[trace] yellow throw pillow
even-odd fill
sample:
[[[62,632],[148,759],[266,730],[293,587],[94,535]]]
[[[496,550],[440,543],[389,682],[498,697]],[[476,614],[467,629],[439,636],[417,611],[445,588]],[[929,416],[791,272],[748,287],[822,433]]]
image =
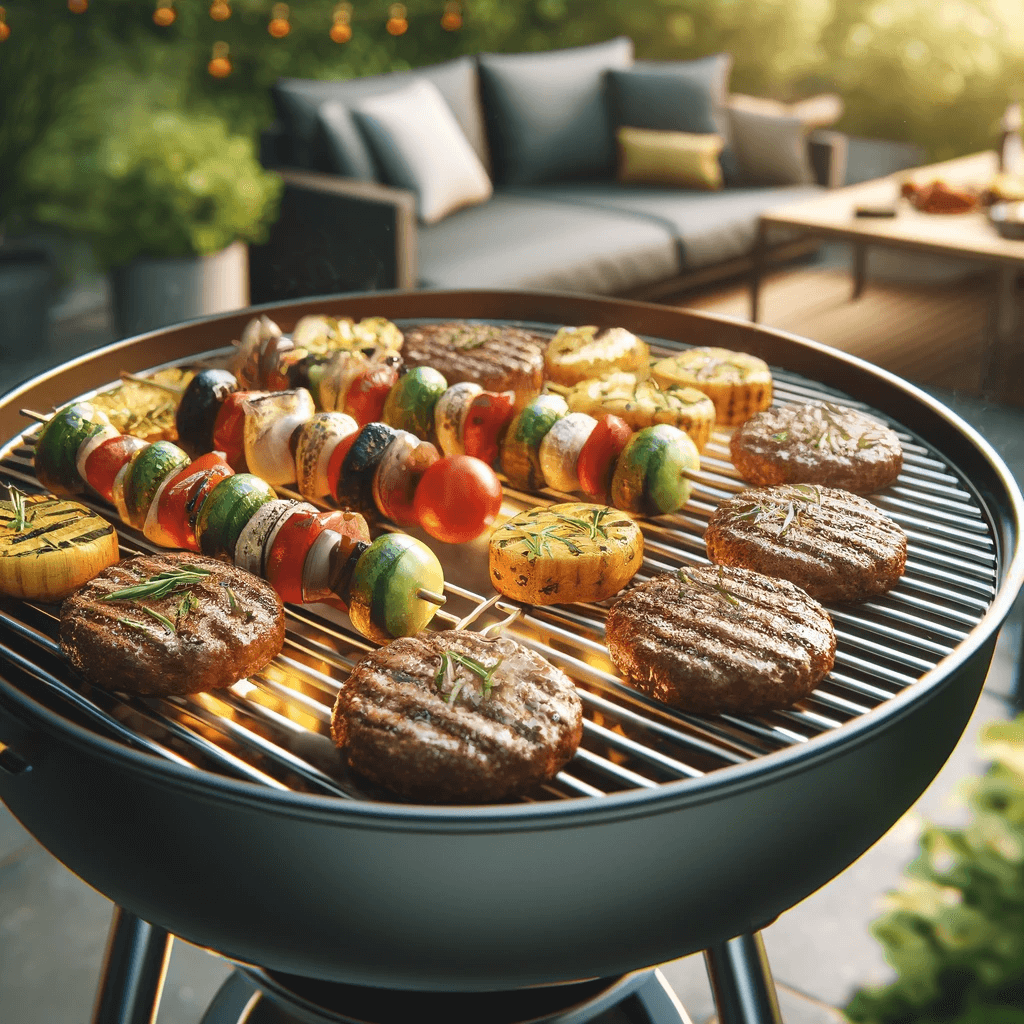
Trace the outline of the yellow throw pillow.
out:
[[[695,134],[673,131],[620,127],[617,132],[618,152],[618,180],[623,183],[651,184],[717,191],[723,187],[723,178],[719,158],[725,142],[718,134]]]

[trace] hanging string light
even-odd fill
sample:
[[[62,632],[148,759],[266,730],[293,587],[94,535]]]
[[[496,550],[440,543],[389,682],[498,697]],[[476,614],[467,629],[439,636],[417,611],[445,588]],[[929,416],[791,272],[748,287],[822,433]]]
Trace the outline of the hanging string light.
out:
[[[445,3],[444,10],[440,23],[442,28],[446,31],[452,32],[461,29],[463,22],[461,4],[455,0],[449,0],[449,2]]]
[[[215,78],[224,78],[231,74],[232,69],[232,65],[228,57],[229,51],[229,45],[225,42],[220,41],[213,44],[212,53],[212,58],[208,65],[208,73]]]
[[[67,5],[70,12],[77,14],[85,13],[88,7],[88,0],[68,0]]]
[[[214,20],[220,22],[224,21],[231,17],[232,11],[229,3],[225,0],[214,0],[209,11],[210,17]]]
[[[347,42],[352,38],[351,20],[353,8],[351,3],[343,2],[336,5],[333,12],[333,22],[329,33],[332,40],[339,44]]]
[[[385,26],[388,33],[393,36],[399,36],[405,33],[408,29],[407,11],[405,6],[400,3],[394,3],[390,5],[388,13],[388,19]]]
[[[171,0],[159,0],[153,15],[153,22],[159,26],[164,27],[171,25],[176,19],[176,11]]]
[[[272,9],[272,17],[268,25],[268,33],[275,38],[283,38],[289,34],[291,27],[289,21],[289,6],[284,3],[276,3]]]
[[[6,22],[6,10],[0,5],[0,42],[4,41],[11,35],[11,30],[9,26]]]

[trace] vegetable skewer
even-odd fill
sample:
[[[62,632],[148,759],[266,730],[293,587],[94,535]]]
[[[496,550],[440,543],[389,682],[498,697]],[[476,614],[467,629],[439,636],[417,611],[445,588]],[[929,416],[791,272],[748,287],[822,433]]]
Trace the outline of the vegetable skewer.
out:
[[[79,449],[105,428],[104,416],[87,403],[74,403],[45,420],[33,457],[38,479],[53,481],[63,494],[81,493],[89,489],[114,502],[124,522],[142,530],[153,543],[190,549],[259,571],[286,600],[305,603],[323,601],[344,606],[358,632],[379,643],[424,629],[444,600],[444,575],[436,556],[420,541],[402,534],[386,534],[371,543],[365,518],[353,511],[321,511],[309,503],[278,498],[271,485],[250,473],[235,473],[217,452],[191,461],[183,450],[167,442],[134,446],[120,445],[121,437],[107,437],[83,463],[85,475],[72,478],[66,467],[78,464]],[[97,456],[106,446],[110,458],[97,461]],[[115,469],[113,485],[109,484],[111,469]]]

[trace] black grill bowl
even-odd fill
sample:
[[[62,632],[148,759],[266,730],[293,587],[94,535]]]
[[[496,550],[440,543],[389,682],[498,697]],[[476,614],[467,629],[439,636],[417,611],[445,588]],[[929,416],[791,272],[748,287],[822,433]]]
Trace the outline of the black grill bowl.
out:
[[[8,657],[0,677],[0,797],[40,842],[75,873],[122,907],[194,943],[270,969],[321,979],[393,989],[486,991],[615,975],[680,956],[763,926],[843,870],[881,836],[923,792],[955,746],[978,699],[998,633],[1023,579],[1018,537],[1023,499],[1002,462],[972,429],[922,392],[868,365],[802,339],[739,322],[643,304],[539,293],[421,292],[320,299],[265,307],[286,331],[306,312],[415,318],[458,317],[624,326],[651,337],[740,349],[845,392],[899,421],[965,473],[990,521],[998,556],[998,587],[986,613],[950,655],[895,697],[831,732],[698,778],[595,798],[477,808],[430,808],[274,791],[169,763],[101,736],[47,699],[33,674]],[[0,401],[0,437],[24,430],[19,408],[46,409],[129,371],[222,347],[250,318],[250,312],[200,321],[129,340],[38,378]]]

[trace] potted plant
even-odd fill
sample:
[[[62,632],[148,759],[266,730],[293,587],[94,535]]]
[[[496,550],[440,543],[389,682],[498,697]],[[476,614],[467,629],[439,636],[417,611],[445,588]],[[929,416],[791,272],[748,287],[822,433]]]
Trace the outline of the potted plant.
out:
[[[231,133],[223,119],[211,111],[183,109],[176,88],[127,76],[106,74],[82,86],[27,158],[23,172],[33,220],[88,239],[100,267],[111,272],[114,317],[119,334],[128,335],[194,317],[248,305],[247,242],[263,241],[276,213],[281,190],[280,178],[259,166],[251,139]]]

